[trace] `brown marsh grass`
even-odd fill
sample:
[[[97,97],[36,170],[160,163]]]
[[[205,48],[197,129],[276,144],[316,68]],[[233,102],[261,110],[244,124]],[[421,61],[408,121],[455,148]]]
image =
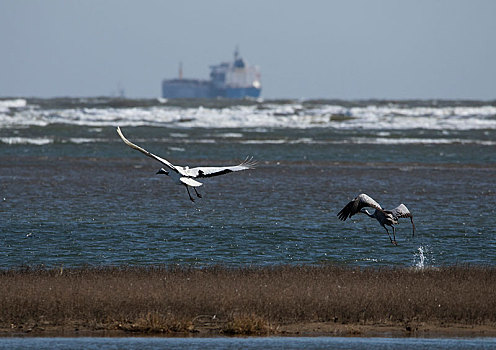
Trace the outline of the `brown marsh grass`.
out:
[[[71,269],[21,269],[0,271],[0,329],[4,332],[42,332],[49,329],[84,330],[116,330],[145,333],[208,332],[219,334],[277,334],[282,326],[315,322],[340,325],[392,325],[408,329],[422,324],[484,326],[496,327],[496,267],[447,267],[418,270],[402,268],[355,268],[331,266],[290,266],[229,268],[216,266],[207,268],[149,267],[91,268]]]

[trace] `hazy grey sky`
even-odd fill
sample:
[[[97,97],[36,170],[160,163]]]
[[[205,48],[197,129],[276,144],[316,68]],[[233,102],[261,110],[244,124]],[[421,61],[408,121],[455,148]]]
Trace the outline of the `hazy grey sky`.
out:
[[[496,1],[470,0],[405,0],[281,1],[187,0],[183,1],[67,0],[24,1],[0,0],[0,96],[52,97],[57,96],[95,96],[116,94],[119,86],[124,88],[127,97],[159,97],[161,79],[177,77],[178,63],[183,62],[184,77],[207,79],[210,65],[231,59],[237,44],[244,59],[261,67],[263,88],[262,96],[266,98],[333,98],[354,99],[377,98],[451,98],[496,99]]]

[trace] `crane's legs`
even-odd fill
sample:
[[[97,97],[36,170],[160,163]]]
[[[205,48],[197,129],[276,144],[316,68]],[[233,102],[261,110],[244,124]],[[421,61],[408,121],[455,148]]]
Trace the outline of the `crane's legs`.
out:
[[[193,203],[195,201],[193,197],[191,195],[189,189],[187,185],[185,185],[186,188],[190,199]]]
[[[202,198],[202,195],[197,191],[195,187],[193,187],[194,190],[198,198]]]
[[[394,242],[393,240],[394,243],[393,244],[397,245],[397,243],[395,237],[395,227],[393,226],[391,226],[393,231],[393,238]]]
[[[394,240],[392,239],[388,230],[386,226],[384,224],[383,226],[385,229],[389,237],[391,242],[393,245],[397,245],[397,243],[394,237]],[[394,230],[395,230],[393,226],[392,225],[393,231],[393,236],[394,234]]]

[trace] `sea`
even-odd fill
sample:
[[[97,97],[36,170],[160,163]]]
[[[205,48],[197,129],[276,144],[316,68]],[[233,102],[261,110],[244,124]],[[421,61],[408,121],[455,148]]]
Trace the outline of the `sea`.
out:
[[[0,98],[0,269],[129,266],[184,266],[201,268],[211,266],[335,265],[357,267],[386,267],[420,269],[459,265],[495,266],[496,258],[496,101],[422,101],[260,100],[184,100],[103,98]],[[324,337],[294,338],[13,338],[1,339],[0,349],[183,349],[298,349],[302,348],[323,349],[485,349],[494,348],[496,338],[354,338]],[[178,186],[165,175],[155,174],[164,165],[125,145],[115,131],[118,125],[130,141],[177,165],[194,167],[237,165],[249,156],[258,162],[255,169],[202,179],[201,197],[191,202],[184,186]],[[408,218],[401,218],[396,231],[397,246],[392,244],[380,223],[360,213],[343,222],[336,214],[359,193],[366,193],[388,210],[404,203],[412,213],[416,231]]]
[[[63,268],[96,266],[245,266],[325,264],[360,267],[380,266],[421,268],[456,265],[496,265],[496,101],[426,100],[393,101],[289,100],[195,100],[101,98],[0,98],[0,269],[27,267]],[[258,162],[255,169],[202,179],[201,198],[190,201],[186,190],[164,175],[156,174],[163,164],[125,145],[115,131],[118,125],[129,140],[177,165],[194,167],[237,165],[249,156]],[[410,219],[400,219],[396,232],[397,246],[392,245],[384,228],[366,215],[358,214],[343,222],[336,217],[339,210],[360,193],[366,193],[388,210],[404,203],[413,215],[415,234]]]

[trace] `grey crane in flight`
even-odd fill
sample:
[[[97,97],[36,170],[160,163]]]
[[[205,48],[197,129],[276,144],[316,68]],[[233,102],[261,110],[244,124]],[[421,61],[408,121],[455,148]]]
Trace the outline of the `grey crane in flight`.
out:
[[[395,237],[395,229],[394,225],[398,224],[398,219],[403,218],[410,218],[413,230],[412,237],[415,235],[415,226],[413,220],[413,216],[406,206],[402,204],[391,210],[384,210],[379,203],[366,194],[362,193],[347,204],[337,215],[339,219],[345,221],[349,216],[350,218],[357,213],[362,213],[377,220],[383,228],[384,227],[389,237],[392,244],[397,245]],[[393,233],[393,238],[392,238],[386,226],[391,226]],[[370,207],[376,210],[371,214],[365,207]]]
[[[189,187],[193,188],[198,198],[202,197],[196,188],[202,185],[202,183],[194,179],[211,177],[225,174],[233,172],[251,169],[255,168],[256,162],[251,158],[247,157],[242,163],[233,166],[213,167],[199,167],[191,168],[174,165],[167,160],[156,155],[129,141],[123,134],[119,126],[117,128],[117,132],[126,145],[145,154],[146,155],[162,163],[165,167],[160,168],[157,174],[163,174],[171,177],[174,182],[179,185],[183,185],[186,187],[190,200],[194,203],[194,199],[189,191]]]

